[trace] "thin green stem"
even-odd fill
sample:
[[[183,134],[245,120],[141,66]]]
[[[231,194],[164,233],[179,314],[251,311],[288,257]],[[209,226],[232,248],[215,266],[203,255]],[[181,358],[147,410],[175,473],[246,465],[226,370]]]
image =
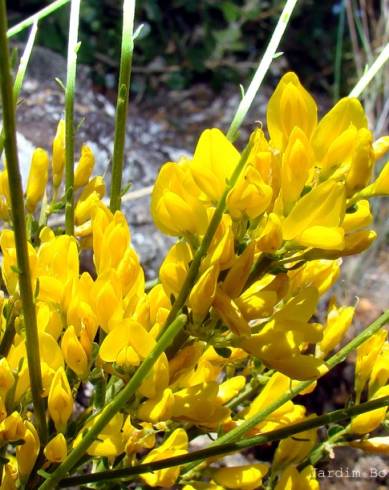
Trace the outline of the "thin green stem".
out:
[[[44,401],[42,397],[42,381],[38,335],[35,306],[33,298],[28,252],[23,192],[18,160],[16,136],[16,126],[15,109],[9,59],[7,36],[7,18],[5,0],[0,0],[0,79],[3,110],[3,119],[5,135],[5,147],[10,195],[17,261],[19,273],[19,286],[22,303],[26,336],[26,348],[31,390],[38,431],[43,445],[47,439],[47,432]]]
[[[24,20],[12,27],[7,31],[7,38],[10,38],[21,32],[35,23],[54,12],[63,6],[67,4],[71,0],[56,0],[46,7]]]
[[[387,43],[379,55],[373,63],[362,76],[352,90],[349,95],[351,97],[359,97],[369,84],[374,77],[389,59],[389,43]]]
[[[37,23],[35,22],[32,28],[30,33],[23,53],[21,57],[15,78],[13,89],[14,105],[16,107],[25,75],[32,49],[34,44],[37,31]],[[2,127],[0,135],[0,158],[3,151],[4,145],[4,130]]]
[[[181,465],[185,463],[204,460],[210,457],[219,456],[257,446],[267,444],[273,441],[281,440],[307,430],[317,428],[328,424],[341,422],[357,415],[371,411],[389,405],[389,395],[374,400],[350,407],[333,411],[324,415],[312,417],[302,422],[297,423],[234,443],[223,444],[222,446],[214,446],[179,456],[169,458],[146,464],[141,464],[133,467],[68,478],[61,480],[58,486],[62,488],[99,481],[117,479],[154,471]]]
[[[343,50],[343,42],[345,26],[345,0],[342,0],[340,6],[339,19],[337,32],[336,47],[335,55],[334,78],[334,101],[336,102],[339,98],[340,93],[341,77],[342,58]]]
[[[227,132],[227,137],[233,142],[237,137],[238,131],[250,107],[275,55],[281,40],[298,0],[287,0],[283,10],[280,16],[276,27],[273,32],[272,36],[266,50],[250,84],[248,89],[241,101],[239,105],[236,113]]]
[[[243,422],[237,427],[217,439],[211,446],[216,446],[234,441],[241,438],[251,429],[263,421],[271,414],[311,385],[312,381],[309,380],[298,383],[286,393],[268,405],[262,410]],[[326,361],[329,371],[347,358],[348,354],[354,350],[370,337],[389,321],[389,310],[384,313],[335,354]],[[186,471],[192,470],[195,465],[192,464],[187,466]]]
[[[126,131],[126,124],[128,112],[128,105],[132,62],[134,45],[133,36],[133,30],[135,10],[135,0],[124,0],[123,7],[123,23],[121,53],[120,70],[118,88],[118,94],[116,107],[115,124],[114,142],[112,166],[112,176],[110,200],[110,208],[112,212],[121,209],[122,179]]]
[[[71,4],[69,24],[68,52],[67,63],[67,77],[65,93],[65,196],[66,200],[65,209],[65,229],[67,235],[74,235],[74,140],[75,134],[74,125],[74,101],[76,77],[77,52],[79,47],[78,42],[78,31],[80,7],[80,0],[71,0]]]
[[[112,401],[96,414],[97,415],[95,423],[83,436],[81,441],[70,453],[67,457],[45,482],[40,486],[40,490],[44,490],[56,488],[58,483],[77,463],[82,457],[93,442],[115,414],[125,406],[139,387],[159,357],[170,344],[177,334],[183,327],[187,320],[186,315],[179,315],[168,327],[164,332],[151,352],[138,368],[131,379],[123,389],[114,397]]]

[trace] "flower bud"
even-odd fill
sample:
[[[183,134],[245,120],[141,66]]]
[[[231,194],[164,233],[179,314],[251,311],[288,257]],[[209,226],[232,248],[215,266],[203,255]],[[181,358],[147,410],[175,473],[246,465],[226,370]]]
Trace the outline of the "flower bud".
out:
[[[389,150],[389,135],[386,135],[373,142],[373,148],[374,156],[375,160],[378,160],[384,156]]]
[[[66,457],[67,453],[67,445],[66,440],[63,434],[59,433],[52,439],[48,443],[44,449],[44,454],[47,460],[52,463],[59,463],[63,461]]]
[[[216,292],[217,281],[219,273],[219,269],[217,265],[215,265],[208,268],[200,277],[193,287],[188,300],[188,306],[190,307],[195,318],[202,319],[207,314],[215,296]]]
[[[46,188],[48,177],[49,157],[46,151],[41,148],[36,148],[33,154],[28,180],[26,194],[26,206],[28,211],[32,213],[35,209],[37,204],[42,198]]]
[[[49,414],[53,421],[58,432],[65,432],[67,422],[71,415],[73,410],[73,401],[71,389],[64,370],[61,366],[57,371],[52,381],[48,398],[48,408]]]
[[[75,170],[74,177],[74,187],[77,188],[81,187],[87,184],[94,167],[95,161],[94,155],[90,147],[86,145],[83,145],[81,151],[81,156],[77,166]]]
[[[61,344],[61,348],[64,356],[64,359],[67,364],[81,379],[85,379],[87,375],[88,371],[88,358],[86,353],[81,343],[76,334],[73,326],[69,326],[66,330],[62,338]]]
[[[65,161],[65,121],[60,119],[57,129],[56,135],[53,141],[52,152],[52,162],[53,184],[56,189],[61,183]]]
[[[19,471],[19,475],[22,481],[26,479],[30,474],[34,466],[39,453],[40,447],[40,442],[39,437],[35,428],[32,423],[27,421],[23,424],[25,424],[24,444],[16,446],[16,457]]]

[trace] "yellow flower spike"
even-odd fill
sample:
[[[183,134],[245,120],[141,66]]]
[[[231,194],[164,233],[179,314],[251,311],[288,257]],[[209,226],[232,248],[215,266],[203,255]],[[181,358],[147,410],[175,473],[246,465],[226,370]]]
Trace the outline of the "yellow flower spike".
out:
[[[259,171],[253,165],[248,165],[233,188],[229,193],[227,197],[227,207],[229,212],[233,219],[238,220],[244,218],[254,219],[263,214],[270,205],[273,193],[271,186],[264,182]]]
[[[212,473],[212,477],[215,481],[217,483],[227,489],[249,490],[253,490],[260,487],[262,480],[269,470],[269,464],[258,463],[256,464],[245,465],[239,466],[219,468]]]
[[[301,129],[309,140],[317,124],[317,107],[314,100],[301,84],[296,74],[291,71],[282,77],[271,97],[268,104],[267,111],[267,123],[272,145],[280,150],[285,148],[289,137],[293,129],[297,127]]]
[[[386,330],[380,329],[379,331],[364,342],[357,349],[357,355],[355,367],[355,391],[358,400],[369,378],[374,365],[377,360],[388,334]]]
[[[203,319],[208,312],[214,299],[216,292],[217,282],[219,274],[219,266],[214,265],[205,270],[205,271],[196,282],[192,289],[188,299],[188,306],[191,308],[194,319]]]
[[[378,454],[389,455],[389,436],[379,436],[371,438],[351,442],[348,444],[352,447],[364,450],[365,452]]]
[[[352,419],[349,431],[356,434],[367,434],[377,429],[380,425],[385,419],[388,407],[383,407],[378,409],[377,409],[358,415]],[[378,389],[370,399],[372,400],[389,395],[389,384]]]
[[[264,226],[258,229],[255,239],[255,248],[256,252],[274,253],[278,249],[282,246],[283,239],[282,236],[282,225],[280,219],[277,214],[271,212],[268,216]]]
[[[53,438],[49,441],[44,449],[44,454],[47,460],[52,463],[56,463],[56,464],[61,462],[66,458],[67,454],[67,443],[65,438],[63,434],[59,433]]]
[[[140,405],[137,412],[137,416],[142,420],[154,423],[171,419],[173,409],[174,401],[174,395],[171,389],[167,388],[162,391],[159,394],[156,398],[147,400]]]
[[[26,194],[26,206],[28,211],[32,213],[35,209],[37,204],[43,197],[46,187],[48,179],[49,156],[46,151],[41,148],[36,148],[33,153],[30,170],[28,178]]]
[[[88,373],[88,357],[81,343],[76,334],[74,327],[70,325],[65,331],[61,341],[61,347],[65,362],[81,379],[85,379]]]
[[[240,158],[239,152],[219,129],[214,128],[203,131],[200,137],[196,147],[193,159],[190,165],[195,182],[211,201],[217,202],[221,196],[226,186],[226,182],[231,176]]]
[[[219,385],[218,394],[218,399],[224,404],[234,398],[244,387],[246,383],[246,378],[240,375],[239,376],[235,376],[228,379]]]
[[[316,472],[314,466],[308,466],[302,470],[300,473],[295,466],[288,466],[281,474],[277,483],[274,490],[319,490],[320,487],[319,482],[316,477]]]
[[[320,121],[312,138],[312,145],[318,160],[322,161],[328,151],[329,143],[333,142],[345,131],[349,129],[351,125],[358,130],[362,128],[367,128],[367,121],[365,113],[361,104],[357,98],[346,98],[340,100]]]
[[[158,447],[152,450],[142,461],[143,464],[149,463],[170,457],[179,456],[188,453],[188,437],[186,433],[182,428],[178,428]],[[178,466],[168,468],[140,475],[144,482],[151,487],[166,487],[171,488],[175,483],[179,475],[180,469]]]
[[[94,155],[91,149],[88,145],[83,145],[81,149],[81,154],[80,159],[76,167],[74,175],[74,187],[77,188],[84,186],[88,183],[89,179],[94,167],[95,161]]]
[[[200,192],[194,182],[188,162],[177,163],[179,164],[168,162],[162,166],[155,183],[152,194],[151,201],[151,214],[156,225],[160,230],[169,235],[178,236],[190,233],[198,235],[205,232],[207,225],[207,219],[206,208],[200,201]]]
[[[64,369],[61,367],[55,374],[53,379],[51,385],[48,397],[48,408],[49,414],[55,425],[57,432],[64,432],[68,421],[72,414],[73,408],[73,399],[71,389]]]
[[[338,308],[334,302],[330,306],[328,313],[327,320],[323,332],[323,338],[318,345],[318,350],[321,357],[324,357],[332,351],[342,340],[350,326],[351,326],[355,311],[355,307],[342,307]]]
[[[0,423],[0,440],[4,442],[11,442],[19,440],[23,438],[25,434],[26,430],[23,420],[21,416],[18,412],[14,411]]]
[[[305,246],[309,246],[309,240],[313,242],[313,246],[321,245],[320,248],[332,250],[335,247],[339,247],[342,241],[342,230],[338,228],[344,217],[346,204],[344,184],[333,181],[326,181],[316,187],[299,199],[288,216],[283,222],[282,226],[283,230],[283,239],[288,240],[303,241]]]
[[[171,247],[160,267],[159,274],[159,278],[162,284],[164,290],[168,297],[172,295],[177,296],[189,270],[189,263],[193,258],[193,254],[190,246],[187,242],[179,241]]]
[[[355,208],[354,212],[348,213],[345,214],[342,224],[342,228],[344,229],[346,233],[351,232],[357,231],[371,224],[373,217],[370,210],[370,206],[369,201],[365,200],[360,200],[355,204]]]
[[[208,267],[213,264],[218,263],[220,270],[230,269],[233,264],[235,259],[235,254],[234,243],[235,239],[232,224],[232,219],[228,214],[224,214],[215,234],[207,254],[202,265],[203,268]],[[213,211],[209,212],[209,219],[211,219]]]
[[[52,162],[53,184],[56,189],[60,185],[62,180],[63,172],[65,161],[65,121],[60,119],[57,129],[55,137],[53,141],[52,152]]]
[[[374,161],[375,162],[372,145],[372,134],[367,128],[361,128],[358,132],[356,145],[352,156],[350,169],[346,177],[346,183],[347,195],[350,196],[363,188],[369,183],[372,173]]]
[[[31,422],[25,421],[25,433],[23,437],[24,443],[16,447],[16,459],[17,461],[20,479],[23,481],[29,476],[34,466],[40,450],[40,442],[38,434],[35,428]]]
[[[124,416],[120,413],[116,413],[100,433],[97,440],[90,445],[87,451],[88,455],[96,457],[116,457],[124,451],[124,443],[122,429]],[[86,423],[82,430],[78,434],[73,443],[73,448],[75,448],[81,441],[85,430],[92,427],[94,423],[98,420],[99,416],[95,416],[93,419]]]
[[[232,298],[238,297],[241,293],[246,283],[252,266],[254,261],[254,255],[255,243],[251,242],[245,249],[241,255],[236,259],[227,274],[223,282],[221,287],[226,294]]]
[[[303,461],[310,453],[315,446],[318,440],[317,433],[317,429],[311,429],[297,434],[291,437],[281,440],[276,450],[272,463],[275,468],[282,468],[291,464],[297,464]]]
[[[375,160],[378,160],[382,158],[389,150],[389,135],[386,135],[373,142],[373,148],[374,156]]]
[[[247,321],[242,314],[235,302],[221,289],[217,287],[217,289],[213,303],[214,308],[220,317],[231,330],[235,334],[240,336],[249,335],[251,330],[249,325]]]
[[[282,159],[281,186],[281,194],[283,205],[284,214],[288,214],[292,206],[299,198],[308,178],[311,169],[314,163],[314,156],[307,137],[300,127],[295,127],[292,131]]]
[[[5,400],[7,394],[10,389],[13,386],[15,379],[11,369],[6,358],[0,358],[0,398]]]
[[[389,379],[389,343],[385,342],[378,357],[373,366],[370,376],[368,388],[368,396],[369,398],[380,388],[388,383]]]

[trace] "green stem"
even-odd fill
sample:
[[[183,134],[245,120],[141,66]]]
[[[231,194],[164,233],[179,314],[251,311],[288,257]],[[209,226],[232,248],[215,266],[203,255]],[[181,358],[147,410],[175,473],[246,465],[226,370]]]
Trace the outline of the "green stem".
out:
[[[68,478],[61,480],[58,486],[62,488],[99,481],[118,479],[150,472],[181,465],[185,463],[196,461],[202,461],[209,457],[220,456],[225,454],[239,451],[256,446],[267,444],[273,441],[281,440],[307,430],[317,428],[328,424],[340,422],[349,419],[354,416],[374,410],[389,405],[389,395],[377,399],[347,408],[336,410],[324,415],[312,417],[302,422],[297,423],[253,437],[238,442],[225,444],[221,446],[214,446],[179,456],[169,458],[146,464],[141,464],[133,467]]]
[[[12,27],[7,31],[7,38],[10,38],[21,32],[25,29],[57,10],[71,1],[69,0],[56,0],[46,7],[42,9],[35,14],[31,16]]]
[[[241,438],[251,429],[263,421],[271,414],[311,385],[312,380],[304,381],[297,384],[282,396],[271,403],[264,409],[242,423],[237,427],[217,439],[211,446],[217,446],[221,444],[229,443],[233,441]],[[329,371],[347,358],[348,354],[354,350],[370,337],[389,321],[389,310],[384,313],[335,354],[326,361]],[[190,471],[197,465],[193,464],[188,466],[185,470]]]
[[[388,60],[389,58],[389,43],[387,43],[379,55],[367,71],[365,72],[352,90],[349,95],[351,97],[359,97],[366,88],[371,81]]]
[[[71,4],[69,24],[69,32],[67,66],[67,77],[65,93],[65,197],[66,201],[65,208],[65,229],[67,235],[74,235],[74,137],[74,101],[76,77],[77,52],[79,47],[77,39],[78,37],[78,32],[80,5],[80,0],[71,0]]]
[[[13,91],[14,103],[15,107],[16,107],[25,75],[32,49],[34,44],[37,31],[37,23],[34,23],[30,33],[23,53],[20,60],[13,87]],[[4,130],[2,127],[0,135],[0,158],[3,151],[4,145]]]
[[[186,315],[180,315],[168,327],[164,332],[151,352],[138,368],[129,382],[113,399],[108,405],[95,415],[98,416],[93,426],[84,434],[80,443],[75,447],[61,464],[39,488],[45,490],[57,487],[57,483],[74,467],[115,414],[124,407],[144,380],[161,354],[165,351],[179,331],[183,328],[187,320]]]
[[[347,431],[348,425],[334,434],[330,437],[319,444],[303,462],[298,466],[304,467],[308,465],[314,465],[322,459],[324,454],[329,452],[329,449],[338,441],[342,438]]]
[[[249,109],[260,86],[267,72],[277,50],[281,40],[298,0],[287,0],[283,10],[280,16],[276,27],[273,32],[272,36],[265,52],[247,91],[239,104],[237,111],[229,128],[226,136],[233,142],[236,138],[240,127]]]
[[[122,178],[126,130],[126,124],[128,112],[128,105],[132,62],[134,45],[133,38],[133,30],[135,10],[135,0],[124,0],[123,7],[123,22],[120,69],[116,110],[115,121],[114,146],[113,151],[111,192],[110,199],[110,208],[112,212],[120,210],[121,206]]]
[[[43,445],[47,439],[47,432],[44,402],[42,395],[42,381],[38,335],[35,306],[33,298],[26,234],[26,226],[23,193],[17,152],[16,131],[15,109],[10,69],[7,36],[7,18],[5,0],[0,0],[0,78],[3,112],[3,119],[5,135],[5,148],[11,204],[17,261],[19,272],[19,286],[25,325],[27,358],[32,396],[39,435]]]

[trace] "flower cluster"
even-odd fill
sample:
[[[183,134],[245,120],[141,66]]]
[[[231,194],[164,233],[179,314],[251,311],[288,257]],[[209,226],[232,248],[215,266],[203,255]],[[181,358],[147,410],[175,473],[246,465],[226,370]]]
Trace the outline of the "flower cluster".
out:
[[[375,163],[389,149],[389,137],[373,142],[362,106],[356,99],[343,98],[318,122],[316,103],[292,72],[282,78],[270,100],[267,112],[268,140],[262,128],[255,130],[242,154],[217,128],[203,131],[192,158],[164,164],[159,172],[152,195],[151,214],[162,232],[179,237],[160,265],[159,282],[149,290],[124,216],[120,211],[112,213],[101,200],[106,189],[102,177],[92,177],[94,158],[90,147],[83,145],[74,178],[77,202],[75,209],[76,234],[73,238],[48,225],[48,217],[64,208],[64,198],[59,198],[64,164],[64,122],[59,123],[51,157],[42,149],[34,150],[24,203],[31,216],[29,257],[39,335],[40,362],[49,429],[49,441],[40,441],[31,410],[31,386],[26,353],[26,325],[19,295],[19,273],[12,227],[2,229],[0,240],[4,293],[1,298],[0,385],[0,434],[5,461],[1,488],[35,487],[34,464],[49,472],[80,444],[86,432],[99,421],[102,411],[130,381],[137,369],[152,353],[171,320],[170,316],[188,282],[192,281],[181,309],[187,318],[184,329],[167,350],[159,355],[133,396],[111,419],[86,451],[96,469],[123,468],[187,454],[191,440],[209,431],[221,435],[240,427],[303,380],[310,381],[302,394],[313,392],[320,377],[328,371],[328,356],[340,345],[352,322],[355,308],[339,305],[333,297],[323,318],[315,317],[320,300],[338,278],[342,257],[367,250],[377,235],[370,227],[373,220],[368,198],[389,194],[389,167],[388,163],[374,181]],[[178,480],[184,490],[207,489],[256,489],[264,478],[273,489],[315,489],[319,487],[310,456],[318,445],[317,429],[311,429],[280,441],[272,461],[229,467],[216,466],[213,460],[186,479],[178,465],[139,475],[148,487],[172,487]],[[383,328],[358,348],[355,381],[356,401],[373,400],[389,394],[389,348]],[[303,404],[288,400],[248,431],[249,435],[262,434],[309,418]],[[354,417],[346,431],[359,437],[377,429],[385,419],[386,407]],[[0,175],[0,212],[3,220],[12,224],[5,169]],[[93,272],[80,272],[80,248],[93,251]],[[370,450],[378,445],[388,451],[388,440],[354,439],[353,444]],[[48,201],[47,181],[51,174],[52,199]],[[213,236],[208,232],[216,224]]]

